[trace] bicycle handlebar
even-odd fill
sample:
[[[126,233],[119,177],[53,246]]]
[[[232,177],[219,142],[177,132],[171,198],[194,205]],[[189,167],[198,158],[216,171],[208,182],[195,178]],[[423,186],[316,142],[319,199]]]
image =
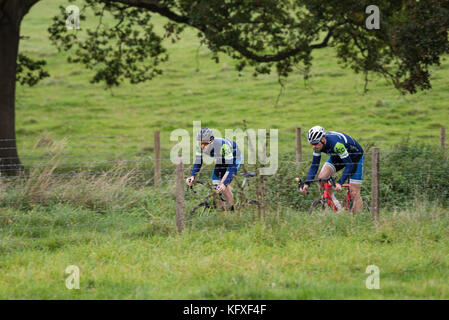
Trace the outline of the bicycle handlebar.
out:
[[[198,192],[193,189],[193,185],[196,183],[208,186],[209,187],[212,189],[216,190],[216,186],[213,185],[202,180],[194,180],[194,182],[191,187],[187,185],[187,192],[188,192],[190,188],[191,193],[192,192],[196,194]],[[226,201],[223,197],[221,192],[220,191],[219,196],[222,201]]]
[[[197,192],[194,189],[193,191],[193,186],[196,182],[197,183],[204,185],[208,185],[206,184],[208,183],[202,180],[194,180],[192,186],[187,186],[187,191],[189,191],[189,189],[195,193]],[[238,175],[240,175],[244,176],[248,178],[255,177],[257,174],[253,172],[242,172]]]
[[[306,183],[319,182],[330,182],[333,188],[334,187],[336,186],[335,179],[335,178],[331,176],[332,177],[330,177],[326,179],[318,179],[302,181],[302,180],[298,178],[296,179],[298,183],[298,189],[299,189],[303,188]]]
[[[238,175],[242,175],[246,177],[252,177],[256,176],[256,173],[252,172],[243,172]]]
[[[201,180],[194,180],[192,186],[188,186],[187,184],[187,191],[189,191],[189,190],[196,194],[197,192],[194,190],[193,186],[198,183],[199,184],[211,187],[212,188],[216,189],[216,187],[210,184],[205,181]]]

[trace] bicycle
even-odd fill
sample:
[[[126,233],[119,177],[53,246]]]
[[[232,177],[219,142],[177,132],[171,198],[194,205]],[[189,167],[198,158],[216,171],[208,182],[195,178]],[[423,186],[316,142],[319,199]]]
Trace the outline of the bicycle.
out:
[[[211,184],[201,180],[196,180],[193,185],[200,184],[206,186],[210,190],[209,194],[192,209],[189,215],[188,220],[196,213],[200,216],[204,215],[207,210],[209,212],[213,209],[219,208],[219,203],[225,203],[226,201],[221,193],[216,193],[216,187]],[[260,203],[255,200],[251,200],[246,197],[244,190],[247,183],[247,179],[256,176],[256,174],[245,170],[246,171],[239,174],[239,175],[244,177],[243,182],[239,184],[239,180],[236,176],[234,179],[235,183],[239,189],[234,196],[234,206],[239,208],[247,204],[257,205]],[[196,194],[198,192],[194,190],[193,186],[187,186],[187,190]],[[220,208],[223,212],[226,212],[225,206]]]
[[[295,178],[298,183],[298,191],[307,183],[320,182],[318,183],[324,182],[324,189],[322,192],[320,199],[314,200],[311,205],[309,209],[309,214],[313,214],[313,211],[321,210],[330,209],[334,211],[339,211],[330,194],[329,189],[336,186],[335,182],[335,178],[332,176],[326,179],[322,179],[308,180],[303,182],[300,178]],[[347,211],[352,210],[353,204],[353,200],[351,196],[349,184],[343,184],[342,187],[347,189],[345,207],[343,208]],[[362,197],[362,203],[363,203],[361,211],[369,213],[370,209],[368,201]]]

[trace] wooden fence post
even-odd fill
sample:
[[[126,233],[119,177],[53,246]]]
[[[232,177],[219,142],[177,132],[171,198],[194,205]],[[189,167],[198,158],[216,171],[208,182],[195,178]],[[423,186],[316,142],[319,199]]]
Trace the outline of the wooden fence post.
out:
[[[372,206],[372,217],[376,222],[379,216],[379,148],[374,147],[372,151],[372,202],[371,200]]]
[[[248,135],[248,131],[246,128],[246,123],[245,125],[245,133],[248,140],[248,144],[249,150],[248,154],[255,154],[256,158],[255,168],[256,174],[259,174],[260,176],[259,163],[259,152],[256,152],[256,146],[252,141],[249,134]],[[259,217],[261,214],[261,210],[260,193],[261,189],[260,188],[260,184],[259,184],[256,191],[258,202],[258,209]]]
[[[445,127],[441,127],[440,132],[440,145],[444,152],[445,148],[445,143],[446,129]]]
[[[176,169],[176,224],[179,233],[183,232],[185,219],[185,213],[184,190],[184,171],[182,159],[180,156]]]
[[[160,139],[160,131],[155,131],[154,134],[154,184],[157,189],[161,186],[161,160]]]
[[[301,134],[302,128],[300,127],[296,127],[296,163],[298,163],[302,162],[302,145]]]
[[[260,174],[259,179],[259,183],[257,187],[258,210],[259,216],[260,219],[265,220],[265,213],[264,194],[264,176]]]
[[[264,187],[264,177],[263,175],[259,173],[259,183],[257,188],[258,208],[259,218],[263,220],[265,220],[265,214]],[[259,160],[261,163],[261,168],[265,167],[266,160],[265,156],[266,154],[269,135],[267,131],[265,138],[265,143],[262,148],[262,153],[260,156]],[[259,172],[261,171],[260,169]]]

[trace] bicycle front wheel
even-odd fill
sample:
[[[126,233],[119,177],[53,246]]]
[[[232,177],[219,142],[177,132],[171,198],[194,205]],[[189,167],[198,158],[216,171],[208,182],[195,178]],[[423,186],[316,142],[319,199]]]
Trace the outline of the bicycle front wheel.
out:
[[[310,215],[314,212],[321,211],[325,209],[325,203],[323,199],[314,200],[309,209],[309,215]]]

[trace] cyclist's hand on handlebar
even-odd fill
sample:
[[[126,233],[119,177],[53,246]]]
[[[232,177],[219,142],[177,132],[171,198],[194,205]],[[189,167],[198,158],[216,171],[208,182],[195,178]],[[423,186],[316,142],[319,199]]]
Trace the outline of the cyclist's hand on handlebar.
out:
[[[306,195],[308,191],[309,185],[305,184],[307,185],[304,185],[304,187],[300,188],[299,192],[304,195]]]
[[[334,190],[339,192],[340,190],[341,192],[342,188],[341,184],[337,183],[336,184]]]
[[[195,177],[193,176],[190,177],[186,179],[186,183],[190,188],[193,184],[193,182]]]
[[[223,192],[226,188],[226,186],[222,183],[220,183],[217,187],[216,189],[217,193]]]

